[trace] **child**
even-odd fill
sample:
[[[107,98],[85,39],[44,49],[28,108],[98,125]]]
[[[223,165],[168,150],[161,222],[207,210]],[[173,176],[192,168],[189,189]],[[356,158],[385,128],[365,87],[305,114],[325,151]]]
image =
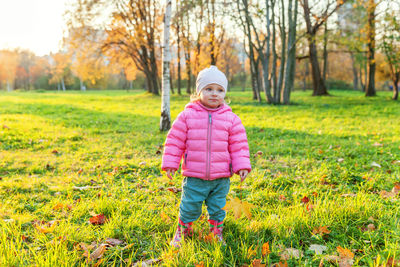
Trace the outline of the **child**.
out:
[[[248,144],[245,129],[239,118],[224,101],[226,93],[228,82],[224,74],[213,65],[199,72],[196,83],[196,95],[192,96],[191,102],[187,104],[183,112],[179,114],[167,136],[162,161],[162,168],[170,179],[178,168],[183,156],[182,169],[184,177],[182,194],[179,213],[179,223],[174,237],[170,244],[175,247],[179,248],[182,240],[182,233],[185,237],[192,235],[192,223],[200,217],[202,210],[202,204],[205,200],[209,216],[210,230],[220,242],[224,243],[222,235],[223,221],[227,213],[221,209],[225,206],[230,184],[230,178],[234,173],[239,174],[242,182],[251,170]]]

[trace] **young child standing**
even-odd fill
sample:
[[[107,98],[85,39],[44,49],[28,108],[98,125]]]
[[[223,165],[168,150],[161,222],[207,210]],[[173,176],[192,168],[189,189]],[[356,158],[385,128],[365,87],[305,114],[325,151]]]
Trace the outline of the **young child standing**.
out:
[[[230,178],[234,173],[240,175],[242,182],[251,170],[249,155],[249,149],[245,129],[239,118],[224,101],[228,83],[226,76],[214,65],[199,72],[196,83],[196,93],[192,98],[190,103],[186,105],[184,111],[179,114],[167,136],[164,148],[162,163],[162,168],[170,179],[179,167],[183,156],[182,169],[184,177],[182,194],[179,212],[179,221],[175,235],[170,244],[176,247],[180,247],[182,240],[182,235],[186,237],[192,235],[192,223],[201,216],[203,202],[205,202],[209,216],[210,230],[220,242],[224,243],[222,232],[224,219],[227,213],[223,210],[230,185]]]

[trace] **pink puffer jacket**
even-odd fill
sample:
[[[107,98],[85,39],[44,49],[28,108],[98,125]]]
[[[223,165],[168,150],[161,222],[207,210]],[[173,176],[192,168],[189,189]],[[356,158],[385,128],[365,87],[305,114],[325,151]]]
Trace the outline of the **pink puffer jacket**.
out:
[[[212,180],[224,177],[229,177],[243,169],[251,171],[249,155],[249,149],[245,129],[241,122],[240,118],[234,114],[229,106],[225,104],[216,109],[210,109],[197,102],[187,104],[183,112],[179,114],[167,136],[164,148],[164,152],[162,162],[162,170],[169,168],[178,169],[183,155],[182,171],[184,176],[200,178],[206,180]]]

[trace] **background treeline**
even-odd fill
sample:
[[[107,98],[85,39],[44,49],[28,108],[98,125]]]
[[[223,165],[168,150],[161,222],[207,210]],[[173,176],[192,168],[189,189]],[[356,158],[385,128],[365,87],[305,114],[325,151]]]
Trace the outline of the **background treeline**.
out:
[[[226,73],[230,82],[230,87],[239,90],[252,89],[255,100],[273,103],[289,103],[290,92],[295,89],[303,90],[312,88],[314,96],[328,94],[329,89],[350,89],[366,91],[366,95],[374,95],[377,90],[388,90],[398,84],[400,73],[400,30],[399,3],[391,0],[320,0],[238,0],[234,1],[216,0],[175,0],[173,4],[171,27],[171,78],[173,93],[190,94],[195,86],[195,78],[199,70],[211,64],[216,65]],[[0,87],[5,90],[23,89],[27,90],[42,89],[50,90],[89,89],[144,89],[156,95],[161,91],[161,66],[164,1],[150,0],[139,1],[135,0],[78,0],[70,5],[65,15],[68,31],[63,41],[63,48],[60,52],[41,57],[36,56],[31,52],[23,50],[0,50]],[[398,97],[395,89],[393,99]]]

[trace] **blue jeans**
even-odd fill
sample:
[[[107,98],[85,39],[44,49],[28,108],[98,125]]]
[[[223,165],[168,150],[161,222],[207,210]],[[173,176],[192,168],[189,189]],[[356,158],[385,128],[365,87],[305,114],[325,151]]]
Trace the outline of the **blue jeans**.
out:
[[[179,215],[179,218],[185,223],[193,222],[199,218],[202,212],[202,205],[204,201],[209,215],[209,219],[219,222],[223,221],[227,213],[222,209],[226,204],[226,197],[229,191],[230,183],[230,178],[221,178],[214,180],[204,180],[192,177],[185,177],[182,186],[182,192]]]

